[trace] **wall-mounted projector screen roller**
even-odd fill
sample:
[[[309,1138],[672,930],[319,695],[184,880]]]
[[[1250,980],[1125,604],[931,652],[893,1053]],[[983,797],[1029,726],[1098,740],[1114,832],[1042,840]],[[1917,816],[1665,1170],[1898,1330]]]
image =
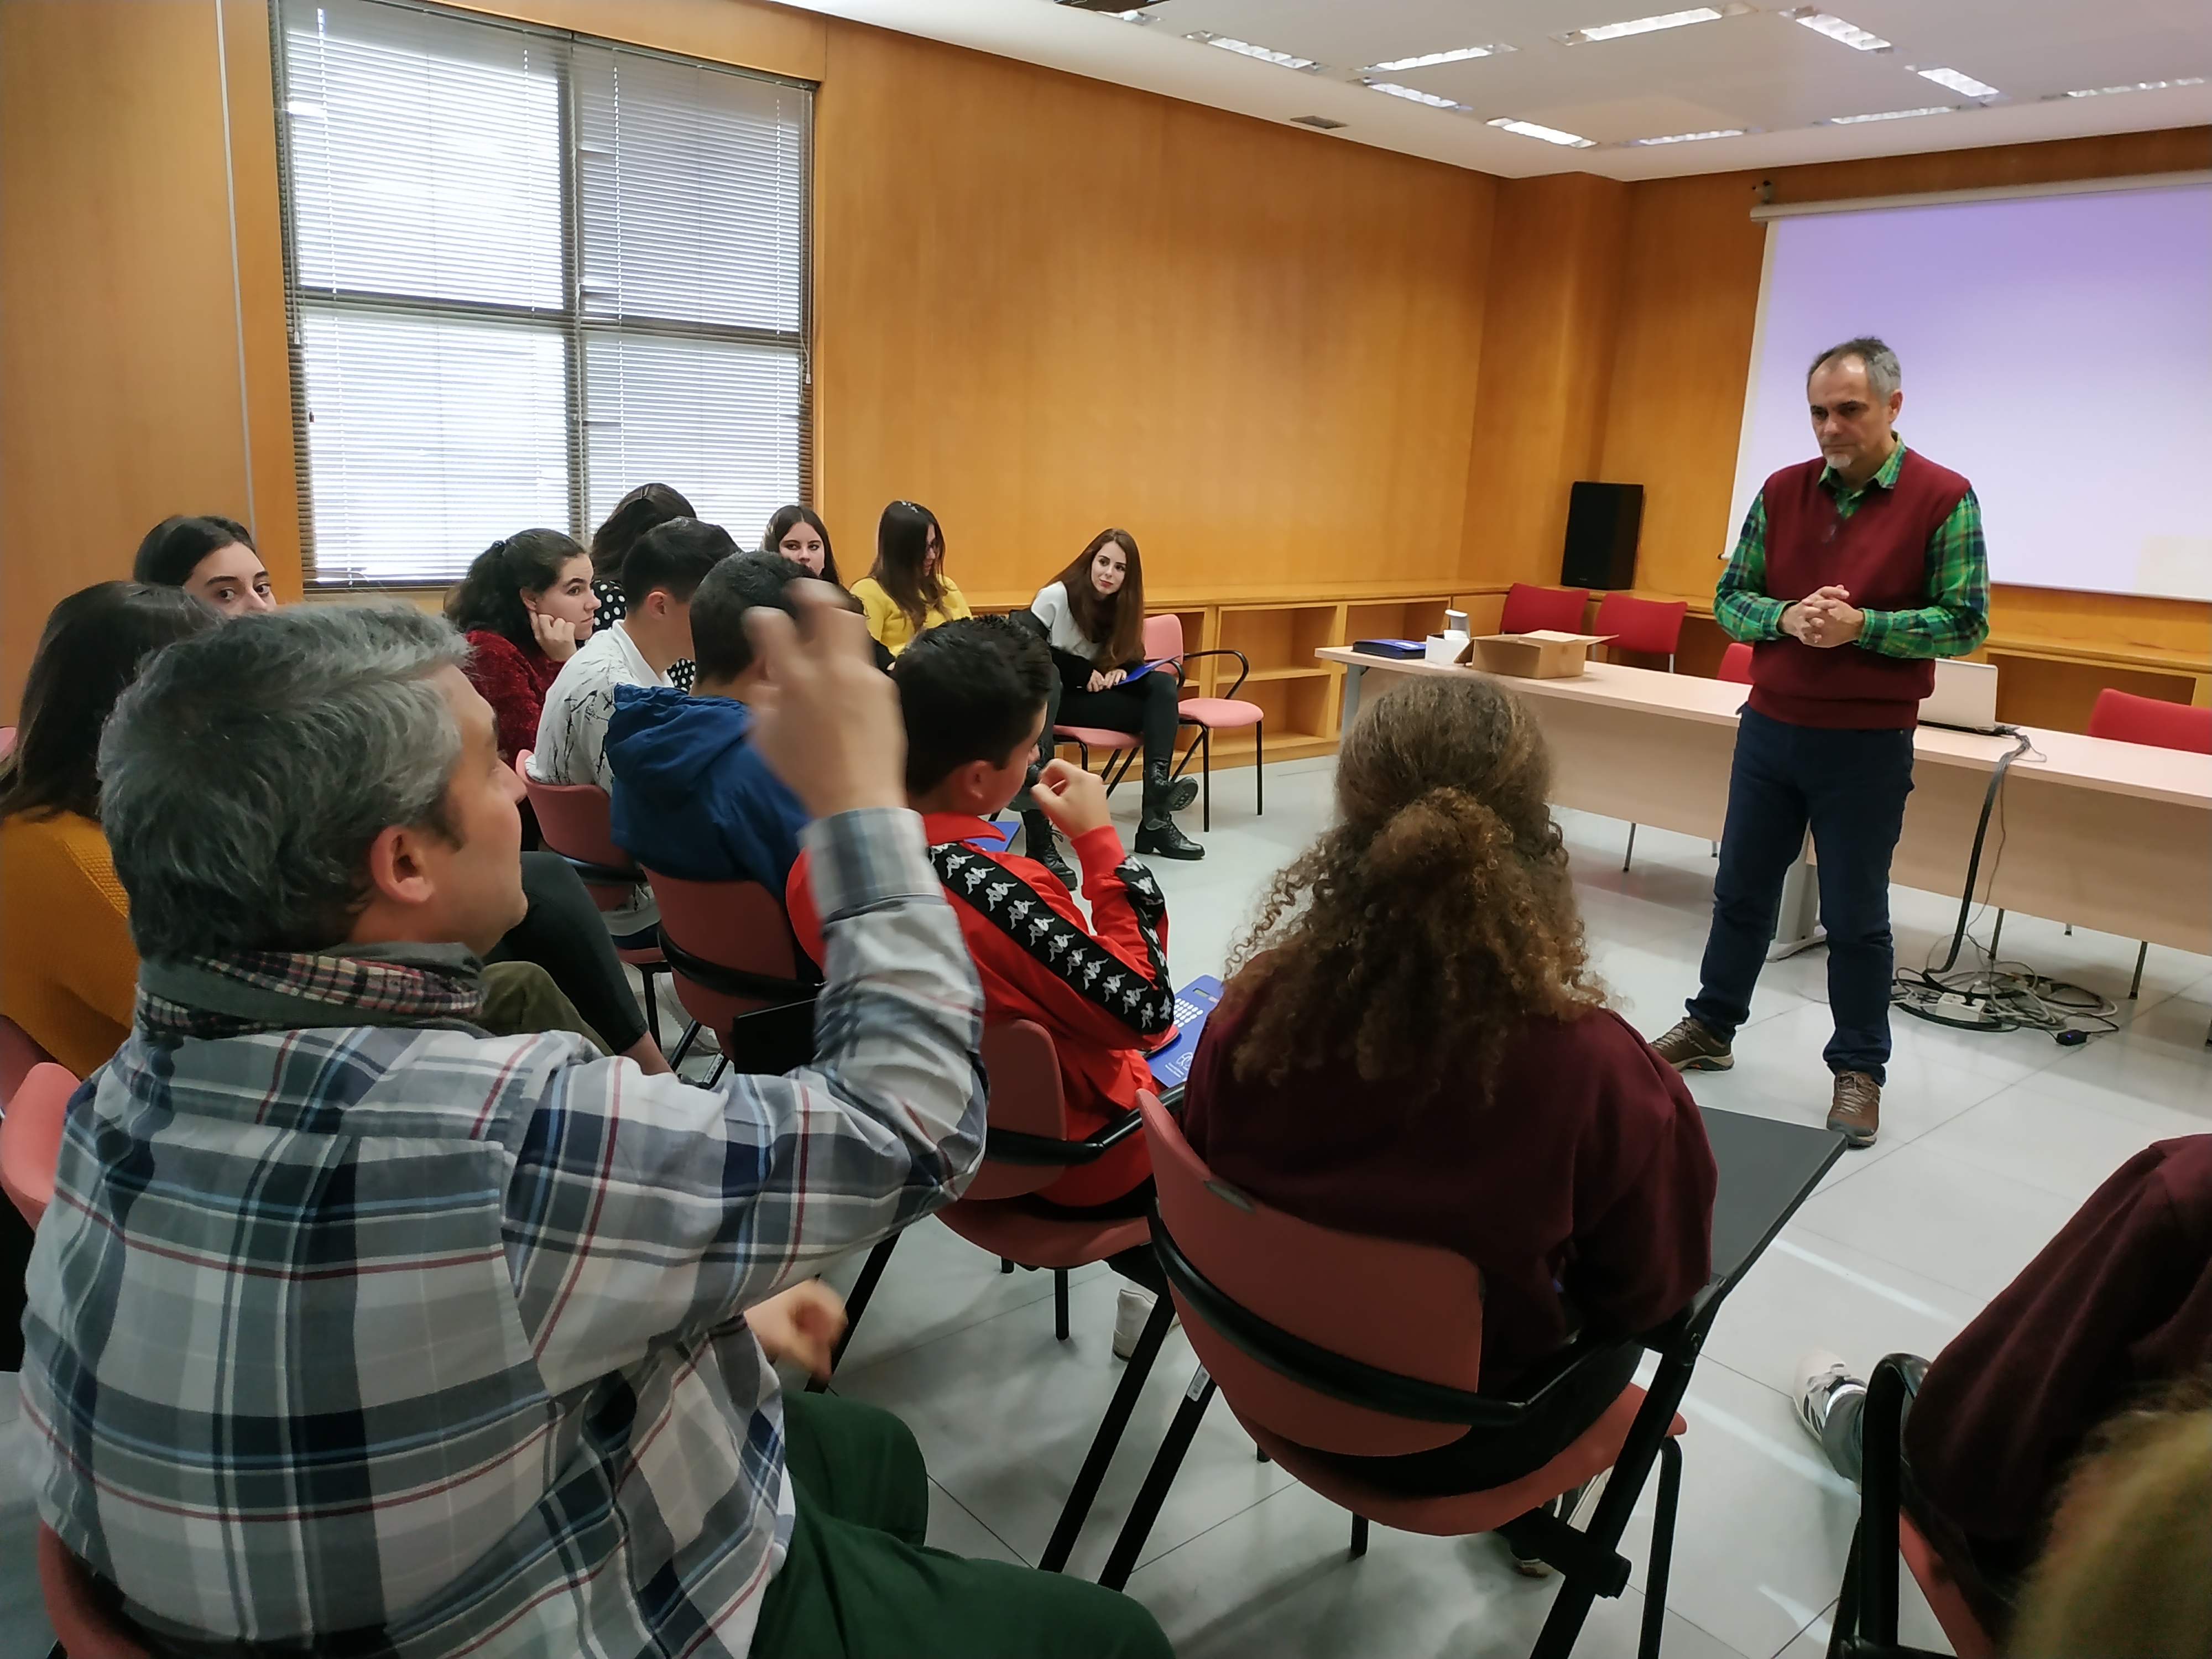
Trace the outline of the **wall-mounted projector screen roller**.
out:
[[[1775,215],[1769,219],[1767,262],[1735,486],[1731,535],[1765,476],[1814,454],[1803,393],[1806,367],[1823,347],[1863,333],[1884,337],[1901,358],[1905,404],[1898,428],[1910,445],[1972,480],[1984,516],[1993,580],[2024,585],[2212,599],[2212,182]]]

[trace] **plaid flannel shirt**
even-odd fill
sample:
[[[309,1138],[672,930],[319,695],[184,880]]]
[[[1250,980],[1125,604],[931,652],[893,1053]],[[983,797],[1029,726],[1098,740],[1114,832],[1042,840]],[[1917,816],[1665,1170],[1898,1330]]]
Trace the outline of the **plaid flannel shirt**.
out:
[[[840,814],[807,830],[830,942],[815,1066],[785,1078],[732,1076],[712,1091],[601,1057],[567,1034],[490,1038],[465,1029],[358,1024],[191,1040],[144,1024],[71,1104],[55,1184],[29,1271],[23,1407],[38,1435],[40,1513],[164,1641],[284,1642],[313,1632],[356,1655],[744,1655],[793,1524],[777,1382],[741,1310],[951,1200],[980,1161],[984,1127],[978,983],[910,812]]]
[[[1905,611],[1869,611],[1856,645],[1889,657],[1907,658],[1959,657],[1976,648],[1988,634],[1989,592],[1985,544],[1978,500],[1971,489],[1931,535],[1926,550],[1927,605]],[[1784,637],[1779,620],[1788,604],[1766,593],[1765,548],[1766,518],[1762,490],[1751,505],[1715,594],[1715,616],[1725,632],[1735,641],[1754,642]],[[1824,468],[1818,483],[1834,498],[1838,519],[1849,519],[1864,501],[1868,489],[1893,488],[1906,451],[1900,439],[1889,457],[1871,478],[1856,488],[1844,487],[1832,466]]]

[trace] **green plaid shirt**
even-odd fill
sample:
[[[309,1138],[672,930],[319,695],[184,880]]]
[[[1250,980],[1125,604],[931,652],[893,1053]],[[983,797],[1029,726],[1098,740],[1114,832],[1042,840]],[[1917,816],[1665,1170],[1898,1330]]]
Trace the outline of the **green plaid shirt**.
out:
[[[1971,488],[1929,540],[1926,553],[1928,605],[1911,610],[1868,611],[1856,645],[1887,656],[1904,658],[1957,657],[1974,650],[1988,634],[1989,595],[1985,545],[1978,502]],[[1715,593],[1715,617],[1733,640],[1752,642],[1784,637],[1780,619],[1789,602],[1767,595],[1765,574],[1766,518],[1762,491],[1753,501]],[[1901,440],[1877,473],[1856,489],[1843,486],[1832,466],[1824,469],[1818,483],[1834,497],[1838,518],[1849,519],[1873,488],[1893,489],[1906,449]]]

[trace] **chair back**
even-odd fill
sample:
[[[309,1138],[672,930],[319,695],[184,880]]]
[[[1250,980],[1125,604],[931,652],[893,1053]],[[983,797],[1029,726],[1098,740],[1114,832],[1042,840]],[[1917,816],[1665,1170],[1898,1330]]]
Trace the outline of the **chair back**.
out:
[[[1260,1202],[1216,1178],[1152,1094],[1139,1098],[1157,1186],[1158,1216],[1178,1250],[1211,1284],[1244,1310],[1308,1343],[1379,1370],[1472,1392],[1480,1382],[1483,1291],[1474,1264],[1453,1251],[1347,1233],[1304,1222]],[[1248,1354],[1176,1290],[1176,1304],[1193,1347],[1239,1417],[1301,1445],[1353,1455],[1391,1455],[1435,1449],[1462,1437],[1467,1425],[1419,1420],[1351,1404],[1303,1384]]]
[[[122,1623],[109,1604],[109,1598],[88,1570],[47,1525],[39,1522],[35,1550],[37,1568],[46,1619],[63,1650],[72,1659],[151,1659],[150,1652]]]
[[[2193,752],[2212,754],[2212,708],[2198,708],[2127,693],[2111,688],[2100,690],[2088,723],[2087,736]]]
[[[692,1018],[720,1034],[740,1015],[812,995],[818,981],[801,963],[783,906],[769,887],[750,881],[698,882],[646,872],[660,914],[663,944],[676,947],[667,956],[678,1001]],[[722,969],[733,977],[705,982],[708,969]]]
[[[21,1026],[0,1015],[0,1113],[3,1113],[8,1103],[29,1073],[40,1064],[52,1062],[53,1058]]]
[[[1186,650],[1181,617],[1174,612],[1148,616],[1144,622],[1141,648],[1145,660],[1180,665]]]
[[[12,754],[16,741],[17,726],[0,726],[0,760],[3,760]]]
[[[50,1062],[34,1066],[7,1101],[4,1116],[0,1116],[0,1188],[34,1230],[52,1198],[59,1149],[68,1104],[80,1086],[79,1079],[62,1066]]]
[[[1501,613],[1499,632],[1521,633],[1546,629],[1581,633],[1588,596],[1588,590],[1553,588],[1516,582],[1510,586]]]
[[[1728,645],[1723,653],[1717,673],[1717,679],[1723,682],[1747,684],[1752,684],[1752,665],[1754,653],[1753,646],[1747,642],[1735,641]]]
[[[572,863],[600,910],[612,910],[629,900],[643,878],[634,860],[611,840],[611,804],[607,793],[594,785],[557,785],[538,781],[527,771],[530,750],[518,755],[515,764],[521,776],[545,847]]]
[[[1070,1139],[1060,1073],[1053,1037],[1043,1027],[1026,1019],[986,1024],[981,1043],[987,1078],[988,1123],[992,1128],[1053,1139]],[[1014,1164],[987,1157],[964,1195],[970,1200],[1006,1199],[1036,1192],[1066,1173],[1064,1166]]]
[[[1613,636],[1608,642],[1613,648],[1672,657],[1678,648],[1680,632],[1688,607],[1686,601],[1650,600],[1618,592],[1606,593],[1601,599],[1593,632]]]

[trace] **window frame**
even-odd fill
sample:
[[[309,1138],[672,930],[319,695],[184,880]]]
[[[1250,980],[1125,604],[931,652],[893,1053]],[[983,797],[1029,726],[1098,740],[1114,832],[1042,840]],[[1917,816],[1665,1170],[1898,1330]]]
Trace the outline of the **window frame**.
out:
[[[558,309],[505,302],[427,298],[359,290],[304,290],[299,277],[287,16],[314,0],[272,0],[269,6],[286,337],[302,588],[305,593],[443,592],[452,581],[386,580],[325,569],[317,556],[304,316],[309,312],[477,323],[532,332],[559,331],[564,356],[567,394],[565,412],[569,534],[588,547],[592,526],[586,521],[590,475],[588,345],[594,335],[614,341],[629,335],[754,345],[795,352],[799,367],[797,501],[814,501],[814,118],[818,82],[805,78],[422,0],[356,0],[481,27],[501,28],[549,43],[558,91],[562,305]],[[583,301],[581,230],[585,215],[578,148],[580,91],[572,52],[579,46],[790,88],[804,94],[799,122],[799,315],[794,331],[647,316],[596,317],[587,314]]]

